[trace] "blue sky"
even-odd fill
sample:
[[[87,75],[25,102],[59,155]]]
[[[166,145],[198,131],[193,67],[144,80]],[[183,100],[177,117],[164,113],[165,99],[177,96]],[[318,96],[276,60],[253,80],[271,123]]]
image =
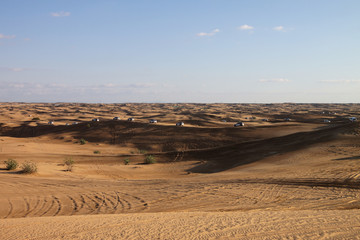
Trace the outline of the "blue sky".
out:
[[[0,101],[61,102],[250,102],[360,102],[360,1],[356,0],[209,0],[175,1],[75,0],[30,1],[24,0],[0,0]]]

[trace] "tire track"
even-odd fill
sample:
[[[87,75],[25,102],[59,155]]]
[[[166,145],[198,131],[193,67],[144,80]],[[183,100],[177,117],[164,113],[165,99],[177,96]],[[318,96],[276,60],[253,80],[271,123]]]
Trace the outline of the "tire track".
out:
[[[148,207],[148,203],[144,200],[139,197],[135,196],[131,196],[142,203],[140,204],[143,204],[143,210],[147,209]]]
[[[69,195],[66,196],[71,200],[73,207],[71,215],[74,215],[77,211],[78,213],[78,205],[74,198]]]
[[[94,207],[93,208],[91,207],[89,208],[93,209],[93,212],[99,208],[100,204],[92,198],[90,197],[88,197],[90,196],[86,194],[83,196],[85,196],[89,199],[94,203]]]
[[[22,217],[26,217],[33,216],[31,217],[51,216],[66,215],[93,214],[106,213],[111,214],[123,212],[137,212],[145,210],[149,207],[149,203],[140,197],[122,192],[114,191],[112,192],[87,192],[75,194],[60,194],[45,196],[38,196],[34,197],[28,196],[20,198],[7,199],[8,205],[8,209],[4,215],[0,217],[5,218]]]
[[[106,207],[106,204],[104,198],[98,196],[98,194],[96,194],[95,193],[94,198],[100,202],[100,204],[99,204],[97,209],[97,213],[99,213],[101,209],[105,204]]]
[[[122,201],[124,201],[127,205],[127,210],[131,210],[132,208],[132,206],[130,202],[123,198],[122,197]],[[120,192],[118,192],[118,193],[121,194],[126,195],[128,195]]]
[[[121,206],[121,212],[124,212],[125,208],[125,206],[123,202],[124,201],[121,201],[120,197],[117,191],[116,193],[115,191],[117,202],[116,208],[117,207],[119,203]]]
[[[88,202],[88,201],[85,200],[85,197],[90,198],[86,195],[80,195],[81,201],[84,206],[86,205],[89,211],[89,214],[93,213],[95,210],[96,209],[91,206],[90,205]]]
[[[110,211],[111,209],[112,213],[115,213],[116,211],[116,206],[119,204],[115,202],[110,198],[114,197],[109,194],[105,194],[107,193],[103,192],[104,198],[111,204]]]
[[[52,216],[54,216],[58,215],[62,208],[61,202],[60,201],[56,196],[52,196],[57,204],[58,206],[54,215]]]
[[[41,207],[33,214],[36,216],[39,214],[41,214],[41,211],[44,209],[48,202],[47,197],[44,197],[42,203]]]
[[[31,197],[28,201],[29,211],[27,211],[24,217],[26,217],[36,209],[40,204],[40,198],[41,197],[37,196],[37,200],[35,206],[31,209],[30,210],[30,205]]]
[[[13,205],[10,200],[9,198],[8,201],[10,208],[8,213],[4,218],[6,219],[7,218],[12,214],[13,210]]]
[[[30,204],[28,200],[24,197],[23,199],[25,203],[26,208],[25,213],[26,214],[22,217],[26,217],[28,212],[30,211]]]
[[[55,204],[55,201],[52,197],[51,202],[50,206],[47,208],[47,210],[43,212],[40,216],[44,216],[46,214],[52,209]]]

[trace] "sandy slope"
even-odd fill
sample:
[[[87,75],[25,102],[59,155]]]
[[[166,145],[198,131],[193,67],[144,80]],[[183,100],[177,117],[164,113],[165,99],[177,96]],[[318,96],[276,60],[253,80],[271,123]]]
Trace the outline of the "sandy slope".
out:
[[[318,239],[360,239],[360,210],[346,211],[310,211],[268,211],[217,213],[194,212],[178,213],[145,213],[110,215],[102,215],[59,217],[30,218],[0,220],[0,227],[3,239],[122,239]]]
[[[276,105],[236,104],[111,104],[107,105],[91,104],[20,104],[2,103],[0,107],[0,161],[12,158],[21,163],[28,160],[38,163],[39,172],[33,175],[24,175],[18,170],[8,171],[0,167],[0,239],[242,239],[356,239],[359,235],[360,183],[360,131],[359,124],[348,123],[347,116],[358,116],[359,105],[280,104]],[[63,160],[71,156],[76,163],[72,172],[65,171]],[[159,163],[151,165],[142,164],[146,152],[155,156]],[[135,122],[111,121],[112,116],[119,116],[123,119],[132,116],[136,118]],[[246,128],[233,128],[233,123],[240,120],[246,123]],[[146,123],[152,117],[160,120],[159,124],[153,125]],[[179,128],[173,124],[182,119],[187,126]],[[97,123],[87,121],[94,117],[100,117],[101,121]],[[42,125],[51,119],[55,121],[55,126]],[[79,121],[78,125],[65,126],[66,122]],[[323,124],[324,117],[333,120],[331,124]],[[79,143],[81,137],[88,141],[84,146]],[[291,116],[293,120],[285,123],[283,118]],[[130,165],[123,165],[126,158],[130,159]],[[40,117],[37,121],[30,120],[35,116]],[[267,123],[262,118],[271,119]]]

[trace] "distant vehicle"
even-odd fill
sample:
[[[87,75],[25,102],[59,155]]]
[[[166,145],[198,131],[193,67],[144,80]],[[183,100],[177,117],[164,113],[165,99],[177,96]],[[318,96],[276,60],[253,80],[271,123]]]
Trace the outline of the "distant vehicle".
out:
[[[49,121],[48,124],[50,125],[54,125],[54,121]]]
[[[101,121],[98,119],[100,118],[95,118],[93,119],[92,120],[92,121],[97,122]]]
[[[234,127],[244,126],[245,124],[243,122],[239,122],[235,124],[234,123]]]
[[[132,118],[128,118],[127,121],[134,121],[136,119]]]
[[[64,124],[67,126],[70,124],[68,123]]]
[[[262,119],[262,121],[264,121],[268,122],[268,119]]]
[[[114,117],[113,120],[120,120],[120,118],[118,117]]]
[[[286,118],[283,120],[287,121],[291,121],[291,119],[290,118]]]
[[[327,119],[324,119],[324,123],[330,123],[331,121]]]
[[[150,118],[149,123],[157,123],[157,120],[153,119],[151,119]]]
[[[177,125],[175,126],[184,126],[184,122],[179,122],[175,124]]]
[[[77,122],[73,122],[72,125],[77,125],[79,123]]]
[[[358,120],[357,119],[356,117],[355,117],[350,117],[349,120],[353,122]]]
[[[223,121],[222,119],[222,122],[226,122],[228,121],[224,119]]]

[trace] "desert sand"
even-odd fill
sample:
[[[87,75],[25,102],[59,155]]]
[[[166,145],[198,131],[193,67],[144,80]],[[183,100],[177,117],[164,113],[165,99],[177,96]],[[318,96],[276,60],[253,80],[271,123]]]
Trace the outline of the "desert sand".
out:
[[[358,122],[350,122],[349,117],[360,117],[360,104],[147,104],[13,103],[0,103],[0,239],[360,239],[360,127]],[[28,160],[36,164],[39,170],[33,174],[23,174],[21,168],[6,171],[3,161],[14,158],[20,165]],[[71,158],[74,162],[73,169],[69,172],[63,161]],[[157,161],[153,164],[144,164],[144,159],[151,154]],[[179,121],[185,122],[183,127],[174,126]],[[245,126],[233,127],[240,120]],[[148,123],[151,118],[159,121],[154,124]],[[98,122],[90,121],[94,118],[99,118]],[[121,120],[112,120],[116,116]],[[132,117],[135,121],[126,121]]]

